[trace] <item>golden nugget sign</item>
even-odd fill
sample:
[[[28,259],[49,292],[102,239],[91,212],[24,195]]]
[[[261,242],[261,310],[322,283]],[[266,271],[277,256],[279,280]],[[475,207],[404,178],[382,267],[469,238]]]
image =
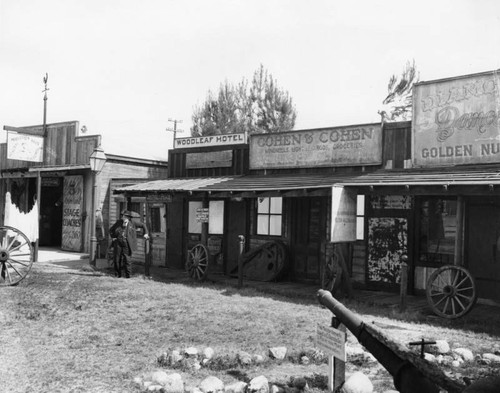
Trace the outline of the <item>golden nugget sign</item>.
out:
[[[380,124],[368,124],[364,125],[318,129],[271,134],[255,134],[250,136],[250,169],[269,168],[279,168],[333,166],[376,165],[381,163],[382,151],[382,137]]]
[[[426,166],[500,162],[500,136],[499,117],[500,113],[499,84],[499,77],[496,71],[457,78],[419,84],[414,86],[413,95],[414,102],[413,135],[413,158],[415,166]]]

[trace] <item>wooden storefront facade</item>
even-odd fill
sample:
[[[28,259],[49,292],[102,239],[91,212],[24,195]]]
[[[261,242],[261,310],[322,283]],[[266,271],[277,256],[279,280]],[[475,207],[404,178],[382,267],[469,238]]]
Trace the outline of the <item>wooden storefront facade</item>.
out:
[[[147,160],[120,156],[106,153],[107,159],[103,168],[96,178],[96,186],[94,190],[94,176],[91,170],[89,159],[91,154],[101,143],[101,135],[80,135],[78,121],[47,124],[45,133],[43,126],[17,127],[3,127],[8,132],[23,141],[17,146],[22,147],[24,143],[31,143],[31,137],[40,138],[41,161],[27,161],[10,158],[7,143],[0,144],[0,225],[6,225],[6,206],[20,218],[37,208],[37,201],[38,186],[40,191],[38,231],[38,246],[47,247],[83,253],[90,252],[91,221],[93,192],[95,192],[96,224],[96,234],[99,244],[98,251],[101,256],[106,254],[108,229],[117,217],[115,199],[110,197],[110,185],[113,178],[127,178],[129,185],[139,181],[149,180],[167,177],[167,162]],[[13,219],[11,214],[8,224],[25,225],[26,221]],[[22,232],[30,229],[18,227]]]
[[[245,236],[244,251],[248,252],[270,241],[280,241],[287,246],[289,264],[283,279],[321,284],[323,270],[337,244],[347,251],[347,269],[354,285],[366,288],[400,291],[401,262],[407,258],[409,269],[408,293],[423,294],[428,277],[439,267],[452,264],[466,267],[476,280],[479,298],[500,301],[500,178],[499,81],[497,71],[422,83],[414,87],[414,120],[394,123],[360,125],[295,131],[268,135],[252,135],[243,143],[212,146],[197,138],[182,138],[176,148],[169,152],[169,179],[115,189],[116,196],[142,199],[151,207],[161,205],[165,212],[164,235],[165,253],[154,263],[183,269],[189,249],[201,242],[208,246],[212,272],[234,275],[239,253],[239,235]],[[332,209],[334,188],[342,188],[356,194],[356,211],[347,221],[356,221],[356,236],[340,243],[332,238],[332,225],[340,219]],[[204,233],[200,221],[208,220],[208,232]]]

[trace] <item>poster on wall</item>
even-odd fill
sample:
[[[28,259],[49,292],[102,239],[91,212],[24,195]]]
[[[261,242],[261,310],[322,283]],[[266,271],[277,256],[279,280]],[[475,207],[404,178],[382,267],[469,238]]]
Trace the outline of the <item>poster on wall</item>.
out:
[[[64,250],[80,252],[82,248],[82,220],[83,198],[83,176],[66,176],[64,179],[63,215],[62,238],[62,243],[61,248]]]
[[[500,163],[500,105],[499,76],[497,72],[491,72],[418,84],[413,87],[413,119],[412,124],[414,165],[419,167],[483,163]]]
[[[356,241],[356,203],[357,195],[354,191],[348,190],[343,187],[338,187],[334,186],[332,189],[332,207],[331,230],[331,241],[332,243]]]
[[[375,217],[368,220],[368,281],[372,284],[383,284],[391,286],[399,284],[402,259],[402,254],[407,254],[408,234],[408,221],[406,218],[394,217]]]

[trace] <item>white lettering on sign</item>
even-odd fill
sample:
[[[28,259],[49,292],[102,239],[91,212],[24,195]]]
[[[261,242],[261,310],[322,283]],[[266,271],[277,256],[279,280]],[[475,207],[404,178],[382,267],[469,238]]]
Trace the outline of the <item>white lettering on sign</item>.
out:
[[[356,196],[355,192],[340,187],[334,186],[332,189],[331,236],[330,240],[332,243],[356,241]]]
[[[336,358],[345,362],[346,361],[345,346],[345,332],[335,328],[317,324],[317,348],[319,349],[327,355],[332,355]]]
[[[237,144],[242,144],[246,143],[246,133],[239,133],[237,134],[233,134],[215,135],[209,136],[195,137],[179,138],[175,139],[174,148],[189,148],[193,147],[214,146],[219,146]]]

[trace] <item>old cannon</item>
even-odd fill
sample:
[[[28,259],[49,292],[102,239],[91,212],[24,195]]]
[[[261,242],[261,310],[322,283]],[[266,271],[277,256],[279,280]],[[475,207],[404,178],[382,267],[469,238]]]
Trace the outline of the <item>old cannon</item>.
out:
[[[437,393],[444,390],[450,393],[496,393],[500,392],[500,377],[485,378],[467,386],[449,378],[436,365],[421,358],[416,354],[406,350],[386,337],[383,333],[374,327],[366,324],[355,314],[334,298],[329,291],[319,290],[317,295],[320,303],[331,311],[337,318],[380,363],[393,376],[395,389],[403,393]]]

